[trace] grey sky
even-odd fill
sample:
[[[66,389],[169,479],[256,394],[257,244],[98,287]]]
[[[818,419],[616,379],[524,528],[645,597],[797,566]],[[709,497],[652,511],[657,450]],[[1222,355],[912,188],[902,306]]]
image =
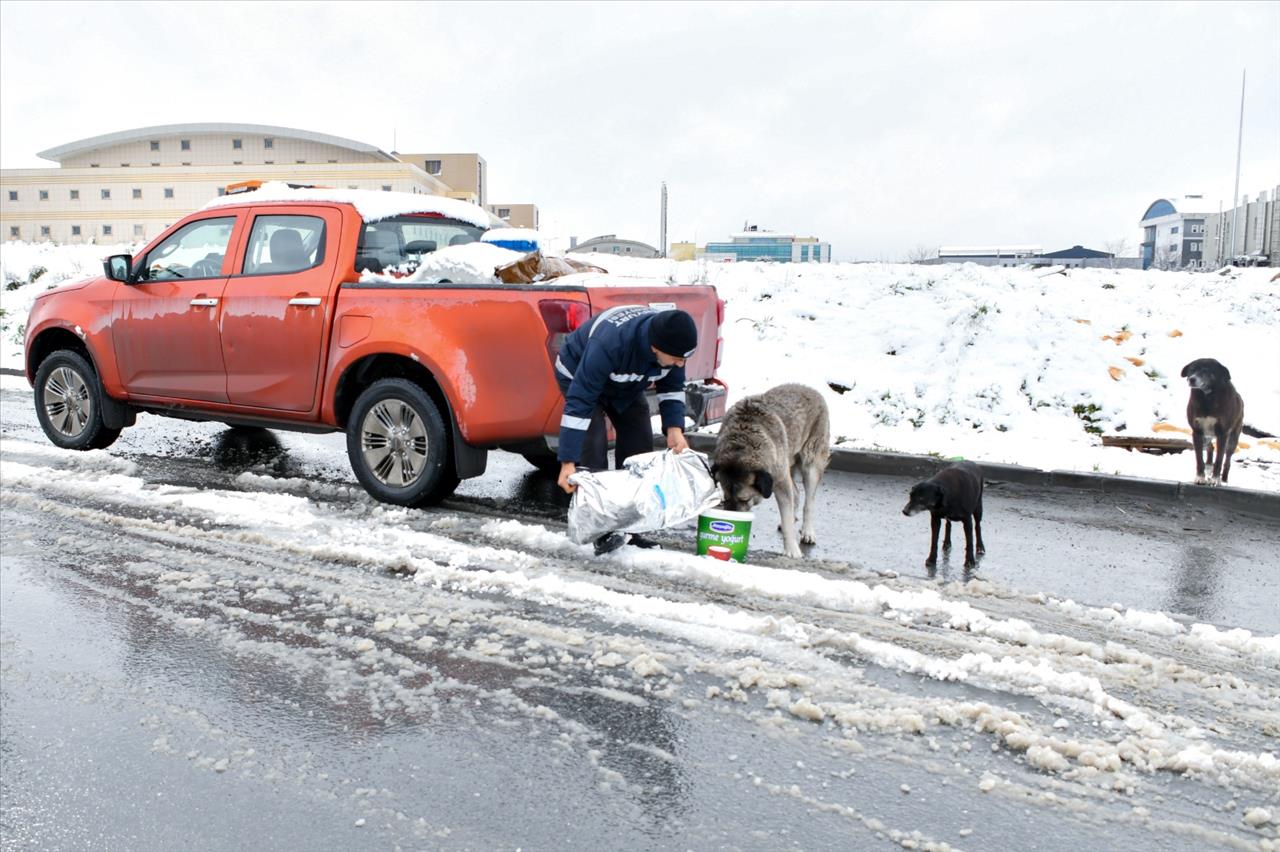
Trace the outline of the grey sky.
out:
[[[1047,250],[1126,237],[1136,245],[1140,213],[1157,197],[1194,192],[1231,202],[1241,68],[1248,66],[1242,194],[1280,184],[1280,2],[1047,4],[506,4],[4,3],[0,4],[0,166],[49,167],[35,152],[81,138],[141,126],[208,120],[272,124],[330,133],[404,151],[479,151],[490,163],[490,201],[537,202],[544,231],[558,235],[615,234],[657,243],[659,182],[666,179],[671,195],[669,237],[702,243],[740,229],[744,221],[829,240],[836,259],[900,259],[918,244],[1039,243]]]

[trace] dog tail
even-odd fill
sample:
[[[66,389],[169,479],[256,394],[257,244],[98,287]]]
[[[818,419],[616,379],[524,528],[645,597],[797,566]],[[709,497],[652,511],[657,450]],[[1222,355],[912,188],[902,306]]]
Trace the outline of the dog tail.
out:
[[[1256,438],[1273,438],[1277,436],[1270,433],[1262,431],[1249,425],[1245,424],[1242,428],[1243,433]]]

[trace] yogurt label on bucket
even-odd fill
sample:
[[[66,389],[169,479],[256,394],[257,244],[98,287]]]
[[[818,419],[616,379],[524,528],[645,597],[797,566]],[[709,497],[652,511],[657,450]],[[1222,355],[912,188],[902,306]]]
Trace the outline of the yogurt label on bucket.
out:
[[[717,521],[719,520],[709,522],[709,528],[714,532],[723,534],[733,532],[735,528],[733,524],[725,521]]]

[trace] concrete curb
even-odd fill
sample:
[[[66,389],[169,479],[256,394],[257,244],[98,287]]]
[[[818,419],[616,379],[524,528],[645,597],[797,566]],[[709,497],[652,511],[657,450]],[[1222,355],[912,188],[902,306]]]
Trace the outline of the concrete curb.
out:
[[[1099,493],[1176,500],[1196,504],[1218,506],[1280,520],[1280,493],[1225,487],[1213,487],[1182,482],[1061,470],[1045,470],[1015,465],[975,461],[982,469],[987,480],[1045,487],[1060,487],[1094,491]],[[854,473],[929,478],[951,461],[930,456],[832,448],[830,469]],[[701,452],[712,453],[716,443],[716,435],[694,433],[687,436],[691,447]]]
[[[25,378],[25,372],[21,370],[13,368],[0,368],[0,375],[5,375],[16,376]]]

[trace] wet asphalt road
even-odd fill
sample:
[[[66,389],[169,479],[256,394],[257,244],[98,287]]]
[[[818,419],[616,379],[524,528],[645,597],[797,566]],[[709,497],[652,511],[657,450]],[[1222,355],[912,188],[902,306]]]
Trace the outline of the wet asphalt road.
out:
[[[1262,834],[1241,828],[1240,813],[1259,788],[1197,783],[1180,775],[1119,773],[1116,784],[1063,780],[1028,769],[1022,751],[976,726],[928,723],[922,734],[908,718],[918,707],[1002,707],[1052,731],[1069,719],[1072,731],[1109,730],[1066,696],[1052,701],[986,684],[934,680],[852,652],[821,655],[774,640],[730,651],[747,637],[645,620],[629,623],[614,609],[545,598],[510,599],[498,588],[456,580],[415,583],[401,573],[266,540],[258,531],[188,510],[148,508],[109,482],[66,493],[55,487],[76,465],[9,442],[5,460],[48,471],[49,486],[5,483],[0,521],[0,849],[765,849],[937,848],[1066,850],[1252,848]],[[995,616],[1019,619],[1100,647],[1122,638],[1039,605],[1030,592],[1174,613],[1227,627],[1277,632],[1279,520],[1137,499],[993,483],[987,495],[986,556],[974,576],[1007,591],[979,588],[966,599]],[[109,453],[134,462],[145,487],[168,491],[238,490],[242,473],[298,478],[322,487],[288,486],[335,525],[362,524],[371,511],[351,492],[340,436],[272,436],[146,418]],[[931,578],[924,568],[928,520],[900,515],[909,480],[831,473],[824,484],[816,544],[803,571],[876,579],[909,591],[964,580],[959,549]],[[868,615],[745,596],[682,579],[666,581],[534,546],[529,549],[553,575],[588,581],[619,595],[655,595],[672,607],[718,605],[816,625],[942,657],[978,651],[1049,660],[1056,652],[979,644]],[[1276,672],[1131,636],[1141,653],[1236,678],[1238,719],[1205,694],[1094,671],[1114,693],[1224,725],[1238,751],[1274,750],[1276,733],[1249,713],[1273,710],[1280,687]],[[409,517],[409,530],[445,530],[453,541],[492,546],[490,520],[509,518],[558,530],[565,498],[519,458],[494,453],[487,476],[464,484],[446,506]],[[838,691],[863,714],[855,725],[814,724],[777,710],[777,687],[808,688]],[[4,441],[40,442],[27,394],[0,393]],[[759,510],[752,559],[783,566],[772,502]],[[431,614],[419,627],[378,631],[374,620],[396,612]],[[691,530],[660,534],[668,549],[693,549]],[[379,650],[356,654],[348,643],[365,635]],[[648,658],[665,661],[666,673],[644,670]]]

